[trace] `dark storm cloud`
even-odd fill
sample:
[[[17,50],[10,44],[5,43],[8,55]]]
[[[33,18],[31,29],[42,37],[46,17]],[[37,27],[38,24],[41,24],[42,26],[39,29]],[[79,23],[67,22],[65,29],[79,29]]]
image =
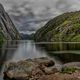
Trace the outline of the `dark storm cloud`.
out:
[[[37,12],[38,13],[38,12],[41,12],[37,9],[42,8],[40,10],[44,8],[49,7],[52,11],[54,11],[54,13],[57,13],[57,12],[67,12],[67,11],[79,10],[80,9],[80,0],[0,0],[1,3],[5,6],[6,9],[8,10],[8,9],[11,9],[12,8],[13,9],[13,7],[12,6],[17,6],[17,7],[25,7],[26,6],[29,5],[31,9],[32,8],[34,12]],[[50,12],[53,13],[53,12]],[[37,12],[38,11],[38,12]]]
[[[1,2],[4,6],[6,10],[9,14],[13,20],[16,25],[20,27],[18,27],[19,30],[22,29],[28,30],[28,26],[30,30],[34,28],[35,31],[36,29],[41,28],[38,26],[43,26],[41,25],[45,22],[56,16],[65,12],[80,10],[80,0],[0,0],[0,4]],[[43,22],[43,23],[42,23],[41,24],[41,20]],[[26,23],[25,25],[23,24]]]

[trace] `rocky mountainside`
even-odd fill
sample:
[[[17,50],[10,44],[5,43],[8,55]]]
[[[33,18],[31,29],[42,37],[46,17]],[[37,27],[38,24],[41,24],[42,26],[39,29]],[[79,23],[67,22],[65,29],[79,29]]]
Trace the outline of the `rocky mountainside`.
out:
[[[7,40],[15,40],[20,39],[20,36],[13,23],[9,16],[5,11],[1,3],[0,6],[0,43],[2,43],[2,41]]]
[[[60,42],[65,41],[63,42],[68,42],[72,41],[73,42],[78,41],[79,43],[80,39],[80,11],[76,11],[78,12],[71,12],[65,13],[57,17],[56,17],[48,22],[45,26],[38,30],[35,35],[36,41],[41,41],[56,42]]]

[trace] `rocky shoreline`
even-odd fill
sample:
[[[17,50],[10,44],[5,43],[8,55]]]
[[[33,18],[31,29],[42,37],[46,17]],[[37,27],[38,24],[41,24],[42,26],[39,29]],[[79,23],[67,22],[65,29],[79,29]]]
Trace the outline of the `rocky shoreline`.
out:
[[[29,59],[17,62],[13,62],[6,65],[5,64],[4,75],[4,80],[46,80],[44,79],[49,80],[80,80],[80,64],[79,62],[75,62],[64,64],[61,69],[62,70],[58,70],[55,66],[55,62],[52,60],[46,57],[42,57],[42,58]]]

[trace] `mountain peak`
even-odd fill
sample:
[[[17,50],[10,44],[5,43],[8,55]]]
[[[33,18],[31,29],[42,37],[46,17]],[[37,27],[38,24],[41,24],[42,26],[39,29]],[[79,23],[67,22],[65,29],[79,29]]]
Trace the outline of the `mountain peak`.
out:
[[[0,2],[0,12],[1,14],[4,10],[5,11],[3,6]]]
[[[20,36],[15,26],[9,16],[4,9],[3,5],[1,3],[0,6],[0,43],[1,45],[3,41],[6,40],[13,40],[20,39]]]

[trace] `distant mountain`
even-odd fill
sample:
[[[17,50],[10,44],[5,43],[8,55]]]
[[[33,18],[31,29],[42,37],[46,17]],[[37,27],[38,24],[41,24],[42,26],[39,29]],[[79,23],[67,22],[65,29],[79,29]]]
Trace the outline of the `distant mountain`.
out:
[[[0,5],[0,43],[1,43],[5,40],[15,40],[20,39],[20,36],[16,28],[15,27],[15,26],[9,16],[5,11],[1,3]]]

